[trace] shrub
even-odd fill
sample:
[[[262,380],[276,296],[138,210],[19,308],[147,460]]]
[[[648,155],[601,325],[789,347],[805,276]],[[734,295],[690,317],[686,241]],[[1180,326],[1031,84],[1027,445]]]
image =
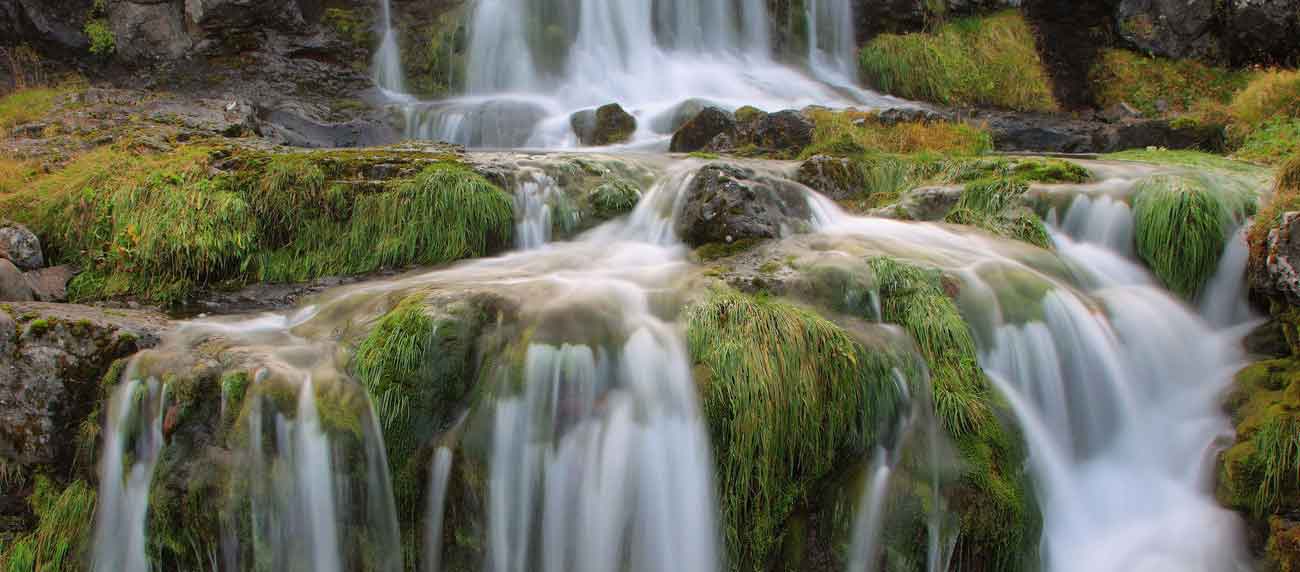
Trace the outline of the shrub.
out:
[[[1189,113],[1197,117],[1217,105],[1225,105],[1232,101],[1235,92],[1245,87],[1251,78],[1250,72],[1212,67],[1190,59],[1172,60],[1147,56],[1126,50],[1105,49],[1091,71],[1090,79],[1098,104],[1105,108],[1122,102],[1131,105],[1146,115],[1160,115],[1166,113]],[[1168,106],[1160,110],[1160,100]]]
[[[106,19],[102,18],[96,18],[87,21],[84,27],[84,31],[90,41],[89,50],[91,54],[102,57],[106,57],[112,55],[116,48],[116,39]]]
[[[1300,119],[1300,71],[1291,71],[1271,70],[1257,75],[1254,80],[1233,98],[1230,108],[1230,112],[1235,122],[1234,129],[1242,133],[1249,133],[1269,121],[1281,118]]]
[[[933,32],[902,35],[884,34],[876,37],[861,50],[860,60],[864,76],[870,84],[886,92],[908,98],[958,106],[979,105],[1026,111],[1055,111],[1058,107],[1052,95],[1051,82],[1037,51],[1034,34],[1019,11],[1010,10],[991,16],[958,19],[943,25]]]

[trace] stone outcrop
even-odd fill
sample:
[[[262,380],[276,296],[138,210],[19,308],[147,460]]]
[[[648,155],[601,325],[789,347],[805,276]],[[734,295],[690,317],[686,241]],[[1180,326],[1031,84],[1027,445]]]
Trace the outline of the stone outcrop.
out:
[[[716,107],[706,107],[674,132],[670,145],[670,152],[690,152],[702,150],[709,146],[715,138],[721,135],[729,135],[734,133],[737,125],[735,118],[731,113]]]

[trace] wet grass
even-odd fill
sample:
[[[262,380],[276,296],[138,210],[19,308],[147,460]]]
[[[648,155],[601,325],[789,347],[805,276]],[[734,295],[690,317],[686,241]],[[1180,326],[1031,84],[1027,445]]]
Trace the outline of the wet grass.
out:
[[[0,548],[0,568],[8,572],[73,572],[87,569],[89,541],[94,518],[96,492],[81,480],[61,489],[45,476],[37,476],[33,493],[26,499],[38,521],[35,529],[17,538],[10,544]]]
[[[946,222],[975,227],[997,235],[1028,243],[1046,249],[1052,248],[1052,242],[1046,227],[1039,217],[1019,200],[1030,189],[1027,183],[1014,178],[984,179],[967,184],[956,206],[945,218]]]
[[[1205,174],[1155,176],[1139,182],[1135,188],[1133,203],[1137,253],[1169,289],[1188,300],[1192,300],[1217,269],[1219,259],[1231,232],[1238,223],[1254,212],[1254,196],[1222,179]]]
[[[1037,51],[1034,34],[1019,11],[1005,11],[995,15],[957,19],[942,25],[933,32],[901,35],[883,34],[874,38],[861,50],[860,59],[863,76],[869,84],[885,92],[907,98],[954,106],[989,106],[1022,111],[1055,111],[1058,107],[1052,95],[1051,82]]]
[[[715,451],[724,536],[734,570],[761,570],[783,538],[785,521],[810,492],[813,485],[841,462],[858,458],[875,439],[878,425],[895,415],[897,392],[893,369],[907,366],[906,362],[886,348],[869,349],[840,327],[810,312],[781,301],[750,296],[727,290],[716,290],[687,310],[687,338]]]

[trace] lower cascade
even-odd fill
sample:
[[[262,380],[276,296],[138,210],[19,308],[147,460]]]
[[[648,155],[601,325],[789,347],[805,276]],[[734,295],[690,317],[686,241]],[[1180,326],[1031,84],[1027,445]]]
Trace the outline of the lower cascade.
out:
[[[704,571],[764,568],[774,561],[800,562],[792,545],[825,542],[834,569],[1237,570],[1246,567],[1240,522],[1210,496],[1217,443],[1231,434],[1217,401],[1243,357],[1236,343],[1254,321],[1235,279],[1244,271],[1241,238],[1230,232],[1216,272],[1191,305],[1166,292],[1127,237],[1141,232],[1147,167],[1085,162],[1101,182],[1044,186],[1023,197],[1045,213],[1044,247],[964,227],[856,216],[797,182],[788,163],[627,156],[620,169],[654,182],[629,213],[584,231],[565,230],[560,214],[579,220],[557,157],[513,162],[518,234],[514,253],[330,289],[287,312],[190,320],[123,370],[108,412],[93,555],[94,570],[144,571],[182,563],[155,560],[162,541],[200,570]],[[762,245],[705,256],[685,242],[700,201],[721,175],[792,218]],[[165,518],[182,518],[172,538],[160,539]]]

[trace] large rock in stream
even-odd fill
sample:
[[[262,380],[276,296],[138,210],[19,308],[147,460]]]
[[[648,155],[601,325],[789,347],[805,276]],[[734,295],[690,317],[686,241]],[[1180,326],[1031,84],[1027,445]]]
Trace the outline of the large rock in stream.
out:
[[[601,146],[627,142],[636,130],[637,122],[635,118],[616,103],[611,103],[600,107],[594,110],[585,110],[574,113],[570,119],[571,127],[583,145],[590,146]]]
[[[792,181],[761,175],[748,168],[727,164],[712,164],[701,169],[687,190],[684,205],[676,223],[677,234],[689,245],[698,246],[714,243],[730,243],[743,240],[777,238],[808,229],[811,214],[803,187]]]

